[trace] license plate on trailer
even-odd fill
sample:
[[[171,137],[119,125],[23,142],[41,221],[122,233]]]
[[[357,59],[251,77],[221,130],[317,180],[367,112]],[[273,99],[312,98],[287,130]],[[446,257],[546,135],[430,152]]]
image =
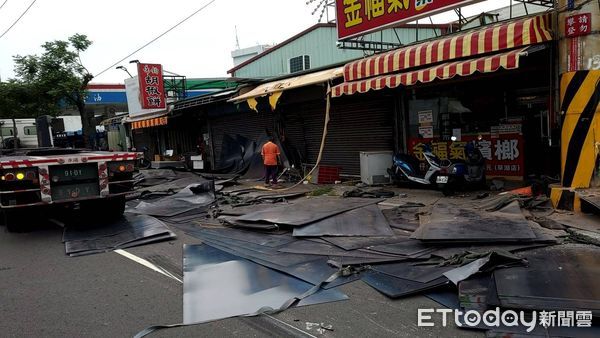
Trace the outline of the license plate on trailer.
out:
[[[448,183],[448,176],[437,176],[436,179],[436,183]]]
[[[99,186],[97,182],[92,183],[70,184],[57,186],[52,188],[51,197],[55,201],[74,199],[99,196],[100,192]]]

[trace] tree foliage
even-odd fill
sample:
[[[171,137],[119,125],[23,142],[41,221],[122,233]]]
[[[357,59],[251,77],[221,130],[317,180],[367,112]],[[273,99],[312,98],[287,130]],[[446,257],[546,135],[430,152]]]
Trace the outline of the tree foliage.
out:
[[[75,34],[66,41],[59,40],[47,42],[42,45],[43,51],[42,55],[32,55],[22,56],[18,55],[14,57],[16,80],[6,85],[31,89],[31,94],[37,97],[31,98],[16,96],[24,106],[28,106],[28,102],[34,105],[33,111],[38,115],[42,110],[44,114],[51,114],[59,110],[60,106],[71,105],[76,107],[82,117],[83,133],[86,141],[86,145],[90,146],[89,140],[95,133],[95,123],[92,112],[86,112],[85,105],[86,88],[93,76],[82,63],[80,56],[92,43],[85,35]]]

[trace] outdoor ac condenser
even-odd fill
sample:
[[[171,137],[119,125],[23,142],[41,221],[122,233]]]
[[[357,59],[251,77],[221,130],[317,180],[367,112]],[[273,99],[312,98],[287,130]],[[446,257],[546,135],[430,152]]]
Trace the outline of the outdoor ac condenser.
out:
[[[393,151],[371,151],[369,152],[360,152],[360,161],[361,181],[366,184],[371,185],[386,184],[390,183],[391,180],[387,170],[392,164]]]

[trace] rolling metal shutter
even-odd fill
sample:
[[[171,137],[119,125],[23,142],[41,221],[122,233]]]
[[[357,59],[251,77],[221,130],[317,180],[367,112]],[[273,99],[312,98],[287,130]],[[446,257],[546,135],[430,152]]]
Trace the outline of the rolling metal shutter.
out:
[[[211,119],[210,124],[212,143],[216,164],[216,168],[220,166],[221,151],[222,147],[223,136],[227,134],[231,136],[240,135],[249,139],[256,141],[266,134],[266,131],[273,131],[273,116],[272,112],[264,113],[265,112],[257,113],[253,111],[223,116]]]
[[[342,174],[349,175],[360,175],[360,151],[369,151],[393,150],[394,137],[393,133],[394,117],[394,106],[393,97],[364,95],[352,96],[332,100],[327,140],[321,164],[338,166],[342,168]],[[288,135],[299,149],[305,149],[306,155],[305,163],[314,164],[317,158],[321,141],[325,111],[325,102],[321,101],[285,107],[286,130]],[[304,138],[301,140],[298,126],[298,122],[302,123]]]

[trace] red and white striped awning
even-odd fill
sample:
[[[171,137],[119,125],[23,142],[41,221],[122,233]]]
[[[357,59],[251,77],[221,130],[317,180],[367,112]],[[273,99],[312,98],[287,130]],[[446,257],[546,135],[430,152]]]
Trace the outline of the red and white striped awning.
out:
[[[537,16],[526,18],[511,22],[494,25],[477,30],[432,41],[421,43],[349,63],[344,66],[344,81],[349,82],[365,79],[386,74],[394,73],[413,68],[422,67],[439,63],[503,51],[545,42],[552,40],[551,27],[551,17],[549,13]]]
[[[450,62],[423,69],[396,74],[385,75],[358,81],[346,82],[332,88],[332,97],[338,97],[344,95],[351,95],[357,93],[364,93],[371,90],[378,90],[386,88],[395,88],[401,86],[408,86],[413,85],[419,82],[424,83],[430,82],[436,79],[444,80],[452,78],[456,76],[466,76],[474,74],[475,72],[484,73],[494,72],[501,68],[506,69],[515,69],[519,67],[519,57],[527,54],[526,47],[515,50],[490,56],[483,57],[461,61]]]
[[[131,129],[137,129],[153,127],[167,125],[168,123],[168,117],[166,116],[161,116],[163,117],[158,117],[146,119],[144,120],[131,122]]]

